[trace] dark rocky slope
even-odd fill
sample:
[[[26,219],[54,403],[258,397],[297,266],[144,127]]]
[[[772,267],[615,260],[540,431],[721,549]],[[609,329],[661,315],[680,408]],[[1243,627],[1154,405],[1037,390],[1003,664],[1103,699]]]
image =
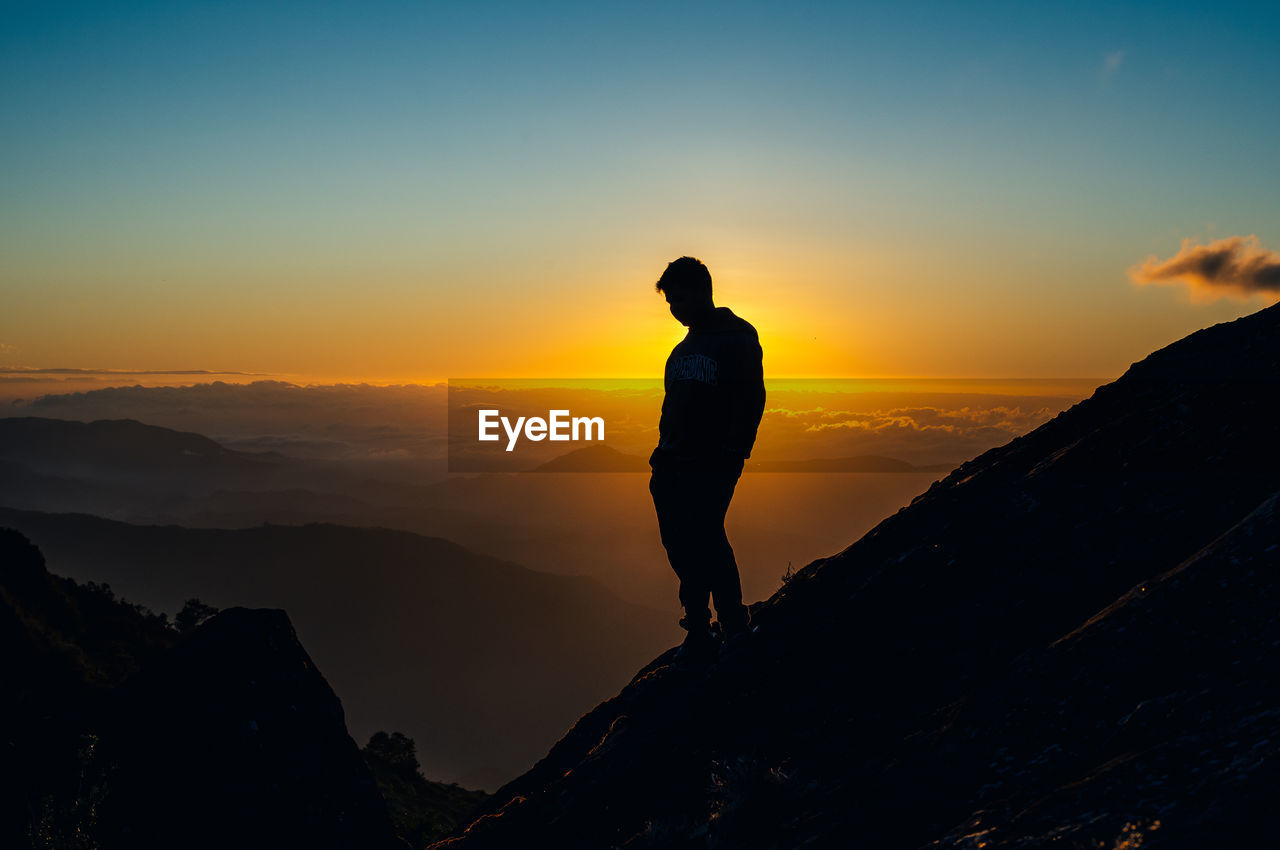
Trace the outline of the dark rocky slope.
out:
[[[230,609],[181,637],[156,615],[121,601],[103,587],[81,585],[47,573],[40,552],[16,531],[0,530],[0,847],[136,848],[261,847],[402,848],[368,769],[345,726],[342,705],[300,644],[284,611]]]
[[[1255,846],[1280,783],[1280,687],[1272,684],[1280,640],[1274,572],[1280,565],[1275,508],[1280,486],[1280,447],[1272,411],[1280,384],[1280,305],[1200,331],[1136,363],[1121,377],[1041,427],[968,462],[844,551],[806,567],[753,613],[760,629],[702,672],[679,669],[668,652],[639,673],[626,689],[582,718],[536,767],[493,795],[488,814],[443,846],[454,848],[581,847],[1133,847]]]
[[[117,846],[166,847],[401,847],[374,781],[346,727],[342,705],[299,642],[283,610],[231,608],[213,617],[125,686],[117,704],[121,708],[111,733],[104,739],[104,758],[118,763],[101,814],[103,842]]]
[[[229,529],[133,525],[91,516],[17,511],[0,506],[0,524],[17,528],[39,546],[53,572],[80,580],[107,582],[120,593],[154,610],[176,611],[192,595],[221,609],[239,606],[283,609],[345,705],[349,729],[362,741],[379,729],[400,729],[413,738],[429,775],[491,790],[527,769],[581,712],[626,683],[629,673],[669,642],[677,628],[671,615],[622,601],[590,578],[549,575],[469,550],[449,541],[391,529],[316,524]]]

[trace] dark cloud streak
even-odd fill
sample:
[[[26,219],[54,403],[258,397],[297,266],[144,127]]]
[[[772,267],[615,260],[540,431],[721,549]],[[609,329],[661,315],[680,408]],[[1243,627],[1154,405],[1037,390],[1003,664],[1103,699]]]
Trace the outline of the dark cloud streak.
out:
[[[1195,244],[1189,239],[1184,240],[1178,253],[1163,262],[1153,255],[1130,270],[1131,279],[1137,284],[1164,284],[1185,283],[1193,294],[1210,300],[1224,296],[1246,299],[1257,296],[1280,297],[1280,253],[1264,249],[1255,235],[1227,237],[1205,245]]]

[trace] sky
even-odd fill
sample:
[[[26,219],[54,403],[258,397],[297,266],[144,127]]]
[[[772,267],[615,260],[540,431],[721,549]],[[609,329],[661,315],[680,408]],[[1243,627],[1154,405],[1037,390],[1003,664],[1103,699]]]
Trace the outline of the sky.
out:
[[[433,381],[455,376],[645,377],[655,374],[683,332],[652,285],[669,260],[689,253],[708,263],[720,303],[755,324],[763,341],[767,377],[1114,377],[1149,352],[1198,328],[1250,313],[1280,298],[1280,196],[1277,31],[1280,9],[1262,4],[448,3],[45,2],[0,4],[0,368],[244,371],[327,381]],[[1195,251],[1234,251],[1229,281]]]

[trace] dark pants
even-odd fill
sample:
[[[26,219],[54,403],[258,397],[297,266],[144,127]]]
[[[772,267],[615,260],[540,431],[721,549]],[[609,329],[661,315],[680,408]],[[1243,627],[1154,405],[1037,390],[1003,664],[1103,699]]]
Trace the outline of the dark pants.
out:
[[[721,623],[728,627],[746,622],[738,567],[724,528],[725,516],[744,463],[741,459],[726,459],[707,462],[667,458],[653,464],[650,485],[662,541],[672,567],[680,581],[679,598],[691,625],[697,626],[710,621],[709,601],[712,597]]]

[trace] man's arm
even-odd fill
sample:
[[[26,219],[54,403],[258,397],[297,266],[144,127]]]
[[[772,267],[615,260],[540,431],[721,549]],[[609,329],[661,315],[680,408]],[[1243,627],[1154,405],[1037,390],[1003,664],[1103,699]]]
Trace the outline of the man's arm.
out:
[[[755,441],[765,405],[766,395],[763,379],[762,350],[757,337],[753,333],[744,348],[735,388],[736,402],[733,407],[726,444],[726,450],[743,458],[749,457]]]

